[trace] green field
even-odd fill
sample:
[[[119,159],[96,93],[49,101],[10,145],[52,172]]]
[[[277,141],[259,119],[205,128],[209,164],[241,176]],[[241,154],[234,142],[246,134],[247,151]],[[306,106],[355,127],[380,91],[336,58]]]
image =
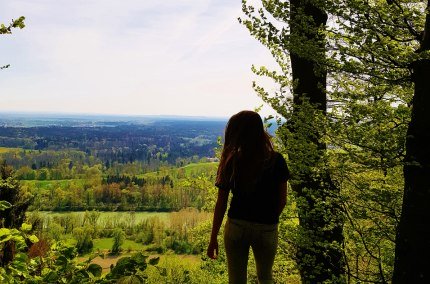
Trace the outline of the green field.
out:
[[[185,170],[186,174],[190,174],[194,172],[197,172],[211,170],[216,170],[218,166],[218,163],[212,162],[208,162],[204,163],[195,163],[184,166],[183,169]]]
[[[110,250],[112,248],[113,244],[113,238],[101,238],[97,239],[94,239],[93,243],[94,243],[93,251],[101,250],[100,251],[106,250]],[[122,247],[123,251],[135,251],[142,250],[146,247],[143,244],[134,242],[134,241],[126,239],[121,247]]]
[[[12,148],[4,147],[0,147],[0,154],[11,152],[18,152],[24,150],[21,148]]]
[[[135,223],[139,223],[141,221],[149,218],[156,217],[166,224],[168,224],[170,220],[170,215],[173,213],[167,212],[99,212],[100,216],[98,220],[98,224],[101,225],[107,222],[111,222],[114,220],[119,223],[126,222],[130,222],[133,218]],[[62,212],[44,211],[39,211],[38,213],[42,214],[42,217],[50,218],[67,214],[71,214],[72,216],[77,218],[83,220],[85,211]]]
[[[164,176],[169,175],[175,176],[182,172],[185,176],[189,176],[198,175],[202,173],[206,173],[211,171],[215,172],[218,166],[218,163],[214,162],[206,162],[202,163],[195,163],[189,164],[183,167],[167,169],[162,170],[153,172],[149,172],[144,174],[138,175],[141,179],[142,177],[146,179],[151,178],[155,178]]]
[[[219,164],[215,162],[206,162],[204,163],[194,163],[178,168],[172,168],[136,175],[140,178],[150,179],[154,179],[169,175],[172,177],[176,176],[182,172],[185,177],[195,176],[212,171],[215,172]],[[65,188],[73,184],[73,185],[83,187],[85,183],[86,179],[66,179],[64,180],[20,180],[21,184],[30,188],[44,190],[56,188],[56,187]],[[0,153],[11,152],[10,148],[0,148]]]
[[[28,186],[29,188],[43,190],[53,189],[58,187],[62,188],[66,188],[72,184],[83,187],[85,182],[85,179],[69,179],[67,180],[22,180],[20,181],[23,186]]]

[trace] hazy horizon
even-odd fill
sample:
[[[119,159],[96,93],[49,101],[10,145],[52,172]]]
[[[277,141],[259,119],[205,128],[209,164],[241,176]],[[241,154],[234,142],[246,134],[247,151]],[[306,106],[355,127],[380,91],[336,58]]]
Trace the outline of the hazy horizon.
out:
[[[39,117],[62,117],[66,118],[81,117],[119,117],[117,118],[125,117],[123,118],[132,117],[138,118],[141,117],[163,117],[170,118],[168,117],[193,118],[197,118],[220,119],[222,120],[230,118],[227,116],[221,116],[189,115],[185,115],[177,114],[179,115],[165,114],[132,114],[110,113],[87,113],[81,112],[83,113],[75,112],[49,112],[27,111],[15,111],[1,110],[0,108],[0,115],[18,116]]]

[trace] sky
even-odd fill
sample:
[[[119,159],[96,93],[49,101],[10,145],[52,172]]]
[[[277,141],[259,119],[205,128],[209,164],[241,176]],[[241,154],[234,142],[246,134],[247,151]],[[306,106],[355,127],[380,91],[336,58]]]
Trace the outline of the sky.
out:
[[[251,71],[252,64],[270,66],[274,64],[269,52],[256,40],[250,36],[248,30],[238,22],[237,18],[241,16],[241,0],[39,0],[0,0],[0,22],[5,24],[20,16],[26,17],[24,30],[14,30],[12,35],[0,35],[0,66],[10,64],[11,68],[0,70],[0,112],[84,113],[89,114],[168,115],[205,116],[227,117],[243,109],[253,109],[263,104],[252,88],[252,81],[258,79]],[[270,108],[263,108],[263,115],[271,113]]]

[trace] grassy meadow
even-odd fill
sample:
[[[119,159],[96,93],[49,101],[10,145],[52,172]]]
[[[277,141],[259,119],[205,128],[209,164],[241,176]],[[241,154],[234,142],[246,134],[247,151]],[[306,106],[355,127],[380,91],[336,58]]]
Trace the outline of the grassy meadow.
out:
[[[166,224],[170,224],[170,217],[172,214],[172,212],[97,212],[100,216],[97,220],[97,225],[101,226],[107,223],[115,221],[115,223],[128,223],[132,222],[135,223],[139,223],[150,218],[157,218],[161,221]],[[65,212],[40,211],[38,212],[44,219],[48,218],[52,219],[58,217],[69,215],[79,220],[83,222],[85,215],[85,211]]]

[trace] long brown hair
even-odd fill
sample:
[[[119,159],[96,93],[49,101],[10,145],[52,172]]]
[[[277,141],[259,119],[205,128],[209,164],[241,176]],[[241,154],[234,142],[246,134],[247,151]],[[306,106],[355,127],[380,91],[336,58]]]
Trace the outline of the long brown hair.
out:
[[[229,185],[233,182],[237,182],[244,179],[249,179],[259,170],[260,170],[266,161],[271,160],[274,152],[273,146],[269,135],[264,128],[263,122],[259,114],[253,111],[244,110],[234,115],[228,121],[225,132],[225,140],[217,173],[216,184]]]

